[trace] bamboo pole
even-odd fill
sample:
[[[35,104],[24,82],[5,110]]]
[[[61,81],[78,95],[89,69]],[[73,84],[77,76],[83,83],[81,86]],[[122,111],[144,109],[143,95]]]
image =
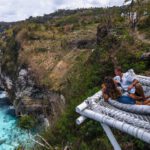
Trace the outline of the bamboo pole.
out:
[[[85,109],[84,111],[80,112],[81,115],[94,120],[97,121],[98,121],[107,125],[111,127],[113,127],[121,131],[131,135],[150,144],[150,133],[146,132],[147,131],[141,128],[139,128],[135,126],[122,122],[111,117],[107,116],[106,115],[97,113],[90,110]]]
[[[111,143],[114,149],[115,150],[121,150],[121,148],[113,134],[109,126],[105,125],[107,124],[100,123],[105,132]]]

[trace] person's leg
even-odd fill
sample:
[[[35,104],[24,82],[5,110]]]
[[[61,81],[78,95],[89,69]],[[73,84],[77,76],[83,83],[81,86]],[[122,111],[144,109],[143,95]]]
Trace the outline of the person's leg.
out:
[[[142,85],[139,83],[138,82],[135,86],[136,92],[134,93],[136,93],[141,97],[142,97],[144,101],[146,99]]]
[[[138,96],[137,96],[134,94],[129,94],[128,96],[135,100],[140,101],[144,100],[143,99],[142,97]]]
[[[144,100],[144,103],[143,105],[150,105],[150,101],[147,100],[146,104]]]
[[[145,97],[147,101],[150,97],[150,96],[147,96]]]
[[[145,100],[144,102],[136,101],[136,104],[139,105],[150,105],[150,100]]]
[[[144,103],[137,101],[136,100],[136,105],[142,105]]]
[[[145,100],[143,103],[146,105],[150,103],[150,100]]]

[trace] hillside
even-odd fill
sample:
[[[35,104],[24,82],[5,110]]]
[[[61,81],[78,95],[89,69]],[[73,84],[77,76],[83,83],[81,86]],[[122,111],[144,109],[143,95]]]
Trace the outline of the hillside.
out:
[[[97,149],[105,150],[112,149],[107,138],[106,138],[98,124],[88,120],[84,125],[79,127],[75,125],[75,120],[78,116],[75,112],[75,107],[88,96],[99,90],[101,88],[101,84],[105,76],[113,75],[114,66],[119,65],[126,71],[132,67],[136,73],[141,74],[149,75],[150,69],[150,64],[149,59],[145,60],[141,59],[142,54],[150,51],[150,44],[139,39],[130,28],[127,18],[121,16],[122,8],[118,7],[113,7],[107,9],[99,8],[83,9],[68,11],[62,10],[50,15],[45,15],[44,17],[30,18],[28,20],[14,24],[3,32],[1,36],[0,43],[2,59],[1,62],[2,71],[1,76],[2,86],[8,91],[11,101],[15,107],[18,115],[22,115],[27,114],[38,118],[41,114],[50,121],[50,126],[48,130],[42,134],[52,146],[61,149],[68,145],[72,149],[88,150]],[[135,149],[133,150],[149,148],[149,146],[122,133],[115,131],[115,133],[124,149]],[[149,18],[149,16],[142,19],[139,22],[137,29],[141,34],[145,34],[142,28]],[[149,33],[149,29],[147,33],[146,40],[150,40],[148,35]]]

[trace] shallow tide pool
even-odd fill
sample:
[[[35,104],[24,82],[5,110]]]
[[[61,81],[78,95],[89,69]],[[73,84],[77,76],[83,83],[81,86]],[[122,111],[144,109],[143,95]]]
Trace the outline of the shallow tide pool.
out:
[[[4,100],[5,94],[4,92],[0,92],[0,150],[16,150],[14,149],[20,145],[23,145],[25,149],[27,149],[31,147],[33,143],[27,131],[22,130],[18,127],[17,126],[17,117],[9,110],[10,106],[7,104],[5,104],[5,98]]]

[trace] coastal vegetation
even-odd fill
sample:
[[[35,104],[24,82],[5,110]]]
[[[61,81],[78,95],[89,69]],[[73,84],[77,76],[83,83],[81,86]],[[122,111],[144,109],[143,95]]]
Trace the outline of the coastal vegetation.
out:
[[[18,122],[18,126],[21,128],[29,130],[30,129],[32,129],[36,127],[37,122],[36,118],[32,117],[34,116],[25,115],[21,117]]]
[[[11,78],[15,82],[18,71],[21,68],[29,68],[32,74],[32,78],[38,87],[62,94],[65,98],[65,107],[63,107],[63,111],[56,109],[55,113],[58,117],[50,117],[52,106],[50,110],[45,109],[43,110],[44,114],[49,120],[51,126],[40,134],[42,135],[54,149],[62,149],[66,147],[73,150],[95,150],[99,149],[104,150],[111,150],[112,147],[100,126],[100,124],[90,120],[87,120],[83,125],[79,126],[75,125],[75,121],[78,116],[75,112],[75,107],[88,97],[98,91],[101,87],[102,82],[105,76],[109,75],[113,76],[114,74],[113,70],[116,65],[121,65],[124,72],[131,68],[138,74],[150,75],[150,62],[141,58],[142,54],[150,51],[150,43],[144,40],[139,39],[136,35],[137,31],[141,34],[145,35],[144,39],[150,40],[150,18],[148,10],[146,15],[142,15],[140,8],[140,17],[137,23],[135,32],[132,30],[129,19],[126,15],[128,11],[135,10],[138,6],[134,7],[134,4],[130,10],[127,6],[106,8],[96,8],[72,10],[60,10],[50,15],[45,15],[44,17],[30,18],[26,21],[17,23],[1,34],[0,44],[1,44],[3,54],[2,67],[3,73]],[[124,150],[128,149],[139,150],[150,148],[147,144],[118,131],[114,130],[117,139]],[[19,121],[19,126],[25,129],[29,129],[34,128],[37,123],[37,116],[24,114]],[[50,105],[45,99],[41,99],[42,103],[41,106]],[[20,99],[15,100],[15,93],[9,91],[13,96],[15,103],[19,103]],[[40,145],[36,145],[36,150],[40,150],[44,149]],[[41,100],[31,96],[32,102]],[[145,9],[149,10],[146,5]],[[120,15],[124,12],[124,16]],[[54,108],[58,106],[52,105]]]

